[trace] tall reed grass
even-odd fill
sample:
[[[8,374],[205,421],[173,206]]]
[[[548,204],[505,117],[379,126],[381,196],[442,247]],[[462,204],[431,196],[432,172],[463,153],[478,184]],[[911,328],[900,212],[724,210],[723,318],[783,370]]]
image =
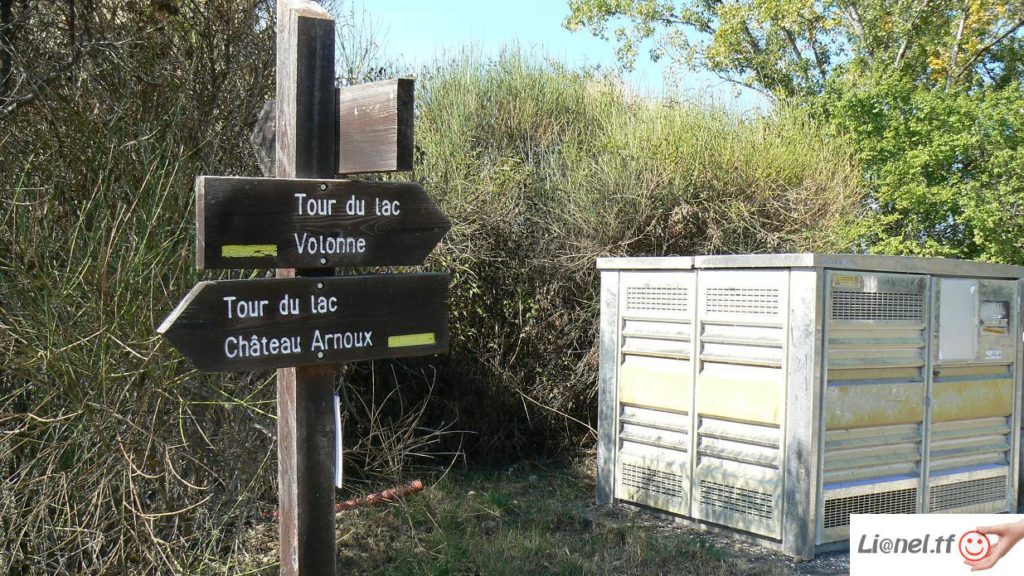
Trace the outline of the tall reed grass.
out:
[[[433,265],[452,272],[452,353],[440,362],[439,395],[459,400],[460,425],[476,432],[472,445],[479,454],[510,456],[590,445],[595,418],[598,280],[594,260],[601,256],[841,250],[848,242],[840,230],[858,209],[862,185],[847,151],[797,111],[781,110],[770,116],[746,119],[725,110],[635,97],[615,79],[536,62],[513,52],[491,62],[465,56],[427,73],[421,82],[416,140],[419,151],[415,176],[439,199],[455,224]]]

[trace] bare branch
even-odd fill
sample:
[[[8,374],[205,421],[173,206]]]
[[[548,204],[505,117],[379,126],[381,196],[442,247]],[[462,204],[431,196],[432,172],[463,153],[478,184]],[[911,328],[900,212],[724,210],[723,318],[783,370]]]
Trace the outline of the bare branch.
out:
[[[820,80],[823,86],[827,78],[827,67],[823,53],[823,48],[820,42],[817,40],[812,28],[813,24],[810,19],[804,17],[805,26],[805,30],[807,34],[807,38],[814,58],[814,62],[819,74]]]
[[[849,1],[843,11],[853,27],[856,34],[870,56],[874,57],[873,50],[868,41],[862,18],[856,5],[853,1]]]
[[[14,0],[0,0],[0,48],[3,52],[2,59],[0,63],[0,98],[7,94],[11,75],[13,72],[13,51],[12,47],[13,37],[13,6]]]
[[[809,73],[802,64],[807,61],[807,58],[801,53],[795,36],[791,30],[780,24],[779,27],[784,34],[798,64],[799,70],[804,82],[808,85],[811,84],[811,79]],[[824,74],[822,71],[822,79],[824,79]]]
[[[1006,31],[974,53],[963,66],[957,74],[954,80],[958,80],[982,57],[993,49],[997,45],[1019,29],[1024,25],[1024,18],[1022,18]]]
[[[778,96],[769,90],[765,89],[763,78],[755,69],[754,74],[758,77],[759,85],[736,78],[726,73],[716,71],[715,74],[723,80],[742,87],[750,89],[766,97],[772,102],[778,102]]]
[[[19,96],[11,96],[0,100],[3,104],[0,108],[0,122],[21,107],[37,99],[48,85],[54,81],[65,76],[77,68],[81,60],[82,51],[78,51],[72,55],[71,60],[58,67],[55,71],[41,78],[31,81],[27,91]]]
[[[953,82],[953,75],[957,62],[960,46],[970,9],[970,3],[965,1],[961,14],[956,35],[951,48],[950,61],[947,70],[945,89],[948,90]]]

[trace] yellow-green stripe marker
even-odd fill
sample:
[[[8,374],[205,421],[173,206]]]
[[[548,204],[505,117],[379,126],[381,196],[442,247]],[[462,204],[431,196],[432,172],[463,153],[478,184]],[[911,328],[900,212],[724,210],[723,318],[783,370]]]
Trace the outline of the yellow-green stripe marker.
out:
[[[425,333],[390,336],[388,339],[388,347],[392,348],[409,347],[413,346],[432,345],[436,343],[436,338],[435,333]]]

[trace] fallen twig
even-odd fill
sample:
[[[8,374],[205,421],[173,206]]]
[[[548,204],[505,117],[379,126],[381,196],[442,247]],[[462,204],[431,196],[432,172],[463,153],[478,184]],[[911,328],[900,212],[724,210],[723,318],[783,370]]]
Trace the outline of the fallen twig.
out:
[[[425,487],[422,481],[417,479],[386,490],[361,497],[353,498],[336,504],[335,509],[335,513],[353,509],[358,507],[392,502],[401,499],[410,494],[420,491]],[[265,519],[268,516],[275,521],[279,520],[279,509],[275,509],[271,514],[264,514]]]
[[[403,498],[408,495],[420,491],[425,487],[422,481],[417,479],[395,487],[363,497],[353,498],[337,504],[335,508],[336,512],[353,509],[365,505],[373,505],[390,502]]]

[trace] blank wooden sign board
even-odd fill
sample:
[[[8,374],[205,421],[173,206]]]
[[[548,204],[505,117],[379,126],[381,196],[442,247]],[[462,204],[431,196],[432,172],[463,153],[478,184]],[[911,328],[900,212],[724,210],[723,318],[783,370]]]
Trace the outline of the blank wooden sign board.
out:
[[[277,0],[277,88],[275,105],[266,107],[252,138],[265,173],[276,178],[238,178],[202,176],[197,179],[197,263],[200,268],[277,268],[277,279],[199,282],[157,330],[200,369],[218,371],[278,368],[278,434],[281,573],[287,576],[334,575],[335,569],[334,495],[334,369],[331,363],[440,353],[448,350],[447,274],[401,274],[333,277],[334,267],[420,265],[449,228],[449,221],[417,183],[334,180],[333,175],[412,169],[413,83],[408,78],[336,89],[334,85],[334,20],[321,6],[307,0]]]
[[[334,153],[336,174],[353,174],[412,170],[414,150],[414,81],[408,77],[337,88],[335,95],[337,110],[335,125],[337,135]],[[251,142],[265,175],[275,174],[276,101],[271,99],[265,106],[253,131]]]
[[[347,174],[367,172],[413,170],[413,134],[414,88],[413,79],[403,78],[341,88],[338,92],[338,164],[336,170],[337,174]]]

